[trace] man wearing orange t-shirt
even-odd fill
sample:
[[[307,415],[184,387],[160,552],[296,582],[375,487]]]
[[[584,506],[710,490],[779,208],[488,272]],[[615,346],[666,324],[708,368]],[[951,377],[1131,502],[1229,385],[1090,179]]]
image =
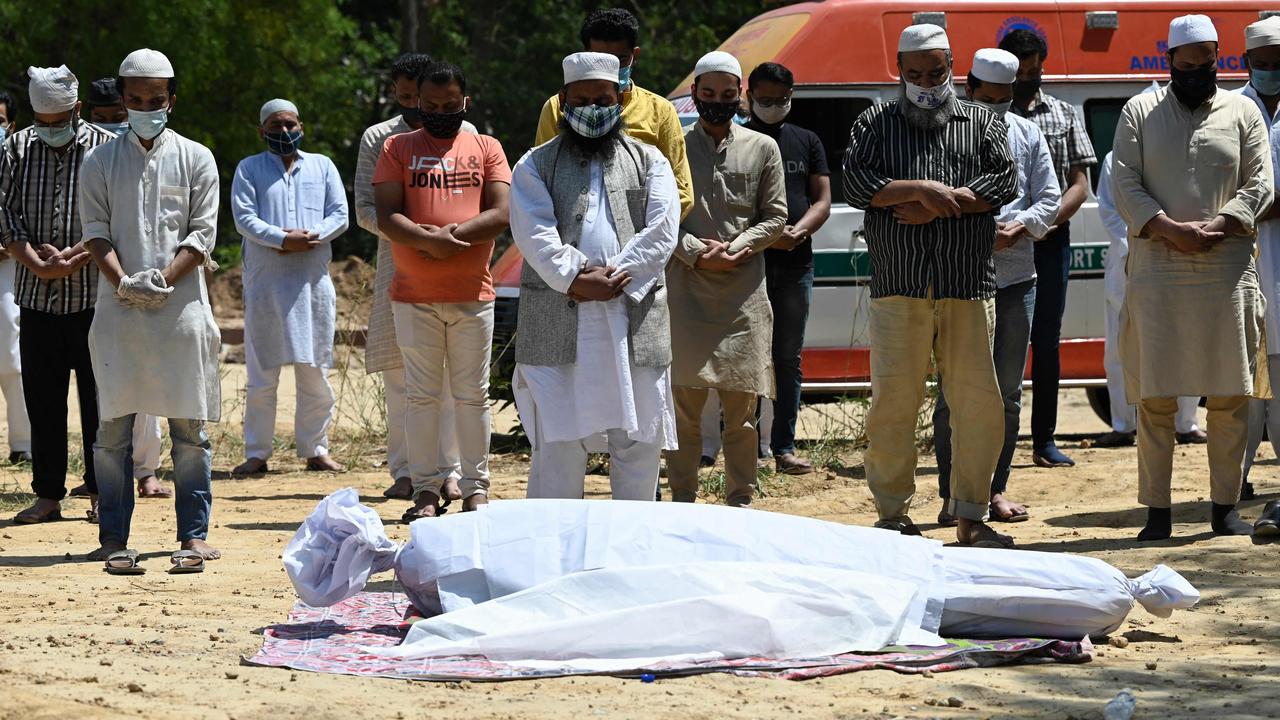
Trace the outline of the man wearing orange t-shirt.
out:
[[[459,484],[467,511],[487,502],[489,424],[488,385],[495,295],[489,270],[494,240],[507,226],[511,171],[500,143],[491,136],[458,132],[469,105],[464,74],[456,65],[436,61],[418,78],[422,129],[387,138],[373,178],[378,225],[392,243],[395,272],[390,291],[396,332],[405,366],[407,413],[408,458],[415,505],[403,515],[406,522],[440,514],[443,481],[439,452],[440,396],[446,364],[452,386],[462,477]]]

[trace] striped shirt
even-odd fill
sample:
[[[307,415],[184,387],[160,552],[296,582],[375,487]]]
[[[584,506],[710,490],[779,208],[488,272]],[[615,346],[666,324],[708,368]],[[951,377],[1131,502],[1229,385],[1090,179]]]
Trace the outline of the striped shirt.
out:
[[[893,180],[933,180],[951,187],[966,187],[996,210],[1017,198],[1017,171],[1010,154],[1005,123],[988,110],[967,102],[954,102],[954,113],[943,129],[930,132],[910,126],[896,101],[876,105],[863,112],[854,124],[844,162],[844,188],[849,205],[865,210],[864,231],[871,261],[871,297],[899,296],[946,299],[983,299],[995,296],[995,271],[992,256],[996,230],[995,212],[965,214],[957,219],[939,219],[925,225],[906,225],[896,222],[891,208],[871,208],[872,198]]]
[[[1097,166],[1096,154],[1082,119],[1070,103],[1040,92],[1032,103],[1029,109],[1020,107],[1015,103],[1010,110],[1019,116],[1033,121],[1039,126],[1048,144],[1060,187],[1064,192],[1069,187],[1068,176],[1070,168],[1074,166]]]
[[[81,163],[91,149],[114,139],[115,135],[87,122],[80,121],[75,139],[64,152],[59,152],[41,141],[32,127],[17,132],[6,140],[0,153],[0,246],[7,248],[14,242],[25,242],[34,248],[46,243],[60,250],[75,245],[82,239],[78,197]],[[60,315],[75,313],[92,308],[95,304],[99,271],[92,261],[68,277],[55,280],[41,280],[22,263],[16,266],[15,301],[20,307]]]

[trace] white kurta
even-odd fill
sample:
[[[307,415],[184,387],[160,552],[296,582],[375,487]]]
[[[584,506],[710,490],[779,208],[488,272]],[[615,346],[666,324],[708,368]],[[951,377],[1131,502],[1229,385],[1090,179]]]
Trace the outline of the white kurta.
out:
[[[17,259],[9,258],[0,262],[0,376],[21,372],[21,365],[19,349],[19,321],[20,311],[14,296]]]
[[[634,367],[630,362],[627,299],[640,302],[661,278],[678,238],[679,197],[670,165],[654,150],[647,181],[646,226],[622,249],[605,193],[603,166],[599,159],[592,160],[588,203],[578,247],[563,245],[558,232],[553,200],[544,181],[527,154],[512,173],[511,226],[515,240],[526,261],[552,288],[565,292],[585,260],[589,265],[610,265],[630,273],[632,279],[623,296],[606,302],[583,302],[578,305],[577,358],[573,365],[549,366],[517,365],[513,381],[515,397],[523,425],[535,449],[542,443],[585,440],[609,430],[625,430],[630,440],[672,449],[676,447],[675,419],[669,368]]]
[[[1271,355],[1280,353],[1280,220],[1260,221],[1257,226],[1259,247],[1257,263],[1260,282],[1267,305],[1265,318],[1267,353]],[[1250,83],[1238,92],[1255,102],[1268,126],[1270,145],[1270,156],[1275,177],[1280,179],[1280,108],[1274,116],[1269,117],[1264,104]]]
[[[192,248],[204,257],[204,264],[179,280],[163,305],[153,310],[122,307],[110,283],[100,283],[89,341],[98,393],[100,417],[105,420],[139,412],[160,417],[217,421],[221,415],[218,358],[220,335],[211,311],[203,269],[217,268],[210,255],[215,244],[220,181],[212,153],[205,147],[166,128],[147,151],[132,132],[93,150],[81,167],[80,206],[84,240],[105,239],[113,245],[125,275],[168,266],[182,247]]]
[[[300,152],[287,172],[281,158],[267,151],[244,159],[237,168],[231,192],[232,215],[243,238],[243,292],[245,311],[246,352],[253,351],[258,368],[276,368],[293,363],[320,368],[332,368],[336,307],[336,296],[328,268],[333,253],[330,243],[348,229],[348,215],[345,191],[337,169],[329,158],[318,154]],[[286,228],[304,230],[318,234],[321,246],[308,251],[281,253]]]

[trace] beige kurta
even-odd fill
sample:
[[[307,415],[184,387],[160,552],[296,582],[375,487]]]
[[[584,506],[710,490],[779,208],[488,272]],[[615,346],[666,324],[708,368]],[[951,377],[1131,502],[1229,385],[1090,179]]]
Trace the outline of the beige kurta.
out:
[[[765,286],[765,260],[761,252],[779,238],[788,216],[782,163],[777,143],[767,136],[733,124],[726,140],[718,147],[697,122],[684,134],[696,203],[681,225],[680,240],[667,271],[668,304],[672,315],[672,385],[749,392],[768,397],[774,396],[774,376],[771,359],[772,313]],[[731,243],[731,253],[750,246],[755,256],[729,271],[712,271],[693,267],[706,246],[702,238]]]
[[[1236,396],[1256,393],[1264,306],[1254,261],[1256,221],[1270,206],[1274,194],[1267,128],[1250,99],[1219,90],[1213,99],[1191,112],[1167,90],[1136,96],[1125,105],[1115,137],[1112,182],[1117,208],[1129,228],[1130,249],[1126,267],[1127,291],[1121,314],[1120,351],[1125,370],[1127,394],[1131,400],[1175,396]],[[1220,214],[1239,220],[1246,234],[1225,239],[1206,253],[1186,254],[1139,235],[1148,222],[1161,212],[1179,222],[1210,220]]]

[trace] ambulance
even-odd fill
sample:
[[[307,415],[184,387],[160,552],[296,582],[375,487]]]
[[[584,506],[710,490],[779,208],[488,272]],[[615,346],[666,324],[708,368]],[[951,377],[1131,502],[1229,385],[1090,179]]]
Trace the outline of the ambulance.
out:
[[[1100,162],[1110,149],[1123,103],[1155,81],[1168,82],[1166,34],[1171,18],[1190,13],[1208,14],[1220,35],[1219,86],[1233,90],[1248,81],[1243,61],[1245,27],[1280,7],[1233,1],[1170,2],[1154,1],[952,0],[948,2],[829,0],[786,5],[750,20],[718,47],[738,57],[745,75],[761,62],[779,62],[792,70],[797,81],[789,121],[818,133],[824,145],[830,166],[834,205],[830,220],[814,237],[815,284],[802,359],[805,393],[826,395],[865,392],[870,386],[868,321],[870,264],[862,231],[862,212],[845,204],[840,169],[852,122],[868,107],[898,98],[897,40],[904,27],[928,22],[946,28],[953,47],[955,80],[961,93],[975,50],[996,46],[1007,33],[1024,28],[1045,38],[1049,48],[1042,90],[1078,107]],[[1087,389],[1092,407],[1106,421],[1110,415],[1102,361],[1105,330],[1104,263],[1109,242],[1092,194],[1071,222],[1072,248],[1069,291],[1062,331],[1062,386]],[[498,321],[512,324],[519,283],[519,256],[513,246],[493,267],[499,296]],[[687,76],[669,95],[683,119],[697,117],[688,91],[693,79]]]

